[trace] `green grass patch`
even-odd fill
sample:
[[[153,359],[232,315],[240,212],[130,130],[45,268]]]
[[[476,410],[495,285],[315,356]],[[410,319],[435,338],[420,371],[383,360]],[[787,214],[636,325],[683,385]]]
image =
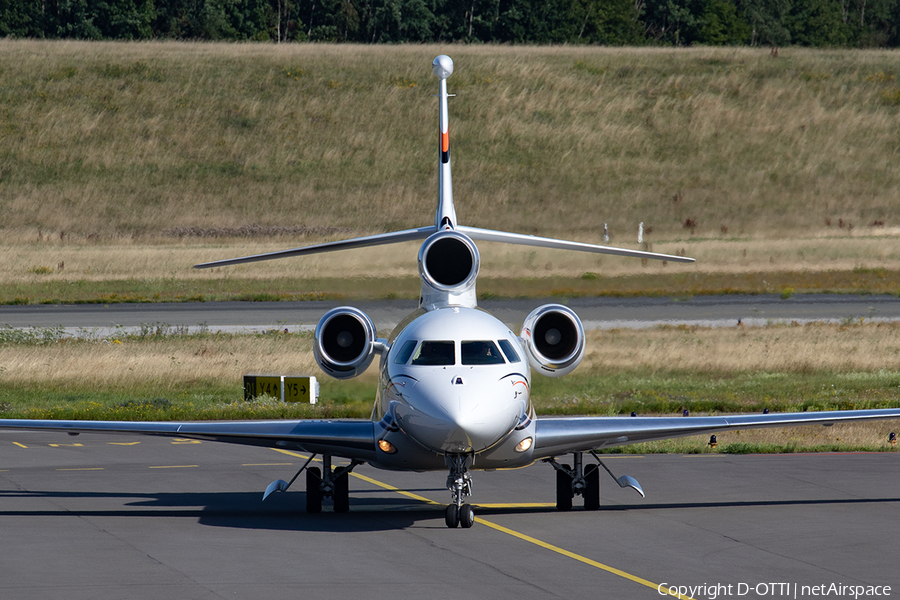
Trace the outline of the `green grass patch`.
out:
[[[417,299],[420,291],[420,279],[414,275],[394,277],[362,278],[325,277],[308,279],[300,278],[183,280],[179,279],[133,279],[98,281],[71,279],[49,281],[44,279],[6,284],[0,291],[0,304],[17,305],[25,304],[86,303],[102,304],[123,303],[222,301],[305,301],[310,300]],[[479,299],[566,297],[592,297],[685,296],[740,294],[778,294],[785,300],[798,293],[900,294],[900,269],[858,269],[815,272],[708,273],[638,274],[603,277],[590,273],[575,277],[559,276],[516,278],[482,276],[478,281]]]
[[[900,407],[900,370],[880,370],[875,372],[814,372],[810,373],[764,372],[735,373],[731,374],[675,371],[654,373],[622,372],[603,374],[575,374],[559,379],[534,377],[532,396],[539,414],[559,414],[628,415],[632,412],[642,415],[680,415],[686,409],[692,414],[737,413],[761,412],[766,409],[775,412],[791,412],[888,408]]]

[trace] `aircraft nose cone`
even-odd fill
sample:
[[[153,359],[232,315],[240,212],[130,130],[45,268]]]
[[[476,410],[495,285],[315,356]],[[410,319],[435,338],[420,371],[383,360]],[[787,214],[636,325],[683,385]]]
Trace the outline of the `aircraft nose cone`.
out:
[[[493,446],[513,429],[524,409],[503,387],[503,393],[491,393],[483,387],[477,395],[459,386],[453,385],[439,390],[432,389],[427,397],[418,398],[415,403],[416,410],[397,415],[408,434],[427,447],[439,452],[453,453],[480,452]]]
[[[442,80],[449,78],[452,74],[454,65],[452,59],[446,55],[440,55],[433,60],[433,72],[435,76]]]

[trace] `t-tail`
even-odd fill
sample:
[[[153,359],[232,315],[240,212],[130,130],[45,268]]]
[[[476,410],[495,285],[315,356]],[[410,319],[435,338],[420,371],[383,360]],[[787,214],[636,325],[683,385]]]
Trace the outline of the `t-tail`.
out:
[[[435,219],[435,226],[440,229],[454,229],[457,223],[453,201],[450,154],[449,145],[449,120],[447,79],[453,74],[453,61],[449,56],[441,55],[434,59],[432,68],[434,75],[440,80],[439,107],[439,145],[438,204]]]
[[[347,249],[361,248],[425,239],[440,231],[455,231],[459,242],[474,247],[472,240],[478,240],[548,248],[678,262],[695,262],[692,258],[597,245],[465,226],[458,223],[453,199],[449,139],[448,80],[453,73],[454,65],[450,56],[440,55],[433,60],[432,67],[433,73],[439,80],[439,169],[437,207],[434,224],[417,228],[319,244],[280,251],[198,264],[195,268],[211,268],[295,256],[300,256]],[[443,246],[457,246],[460,244],[451,243]],[[434,246],[433,240],[428,246]],[[470,283],[474,284],[474,276]]]

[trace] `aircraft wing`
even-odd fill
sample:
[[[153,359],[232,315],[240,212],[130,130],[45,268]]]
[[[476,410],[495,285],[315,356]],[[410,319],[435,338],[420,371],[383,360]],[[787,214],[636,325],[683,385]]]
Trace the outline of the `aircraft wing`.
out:
[[[86,433],[114,433],[152,435],[185,438],[306,451],[310,453],[324,454],[365,461],[375,459],[375,423],[369,420],[301,420],[245,421],[171,422],[81,421],[0,419],[0,430],[63,431],[71,434]]]
[[[900,419],[900,409],[874,409],[870,410],[859,410],[693,417],[540,417],[536,420],[534,458],[538,459],[570,453],[684,436],[708,434],[730,430],[815,424],[826,425],[842,422],[884,419]]]

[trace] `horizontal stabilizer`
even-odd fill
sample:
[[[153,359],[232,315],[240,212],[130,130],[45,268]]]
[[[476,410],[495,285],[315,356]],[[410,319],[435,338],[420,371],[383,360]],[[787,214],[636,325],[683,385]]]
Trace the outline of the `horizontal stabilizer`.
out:
[[[521,245],[604,254],[620,256],[690,263],[696,260],[692,258],[633,250],[555,239],[463,226],[457,226],[456,230],[463,233],[476,240],[506,243]]]
[[[201,269],[234,265],[289,257],[376,246],[410,241],[423,240],[437,231],[437,226],[427,226],[422,228],[406,230],[319,244],[274,252],[209,262],[195,265],[194,268]]]

